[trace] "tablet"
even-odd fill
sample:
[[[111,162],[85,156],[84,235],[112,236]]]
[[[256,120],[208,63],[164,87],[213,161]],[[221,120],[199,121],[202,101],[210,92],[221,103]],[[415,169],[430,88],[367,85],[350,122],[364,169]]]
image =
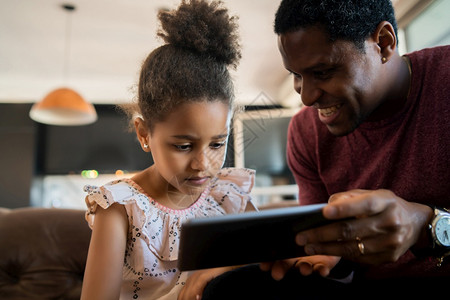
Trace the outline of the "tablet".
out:
[[[332,220],[325,219],[322,214],[322,209],[326,204],[318,204],[292,207],[272,209],[255,212],[191,219],[182,224],[181,230],[178,267],[182,271],[265,262],[301,256],[305,255],[303,248],[295,243],[295,234],[301,231],[330,223]]]

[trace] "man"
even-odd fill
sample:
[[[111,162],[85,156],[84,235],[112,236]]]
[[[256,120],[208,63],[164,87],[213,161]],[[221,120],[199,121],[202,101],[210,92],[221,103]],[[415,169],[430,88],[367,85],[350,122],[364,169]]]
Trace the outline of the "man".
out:
[[[321,297],[325,291],[319,287],[336,281],[328,279],[344,266],[351,265],[351,272],[340,273],[347,283],[328,287],[328,295],[344,295],[352,298],[373,296],[414,295],[417,291],[448,295],[447,288],[441,285],[450,282],[450,220],[450,215],[444,208],[450,209],[450,119],[447,115],[450,111],[450,47],[446,46],[414,52],[402,57],[398,52],[397,27],[391,0],[338,1],[334,0],[283,0],[276,14],[275,29],[284,66],[294,76],[294,89],[298,92],[305,107],[292,119],[289,130],[287,155],[289,164],[299,187],[300,205],[329,202],[323,211],[325,217],[336,220],[334,224],[299,233],[295,241],[311,256],[260,265],[266,271],[281,284],[268,287],[282,290],[289,299],[302,298],[306,290],[316,290],[307,295]],[[446,220],[435,224],[442,214]]]

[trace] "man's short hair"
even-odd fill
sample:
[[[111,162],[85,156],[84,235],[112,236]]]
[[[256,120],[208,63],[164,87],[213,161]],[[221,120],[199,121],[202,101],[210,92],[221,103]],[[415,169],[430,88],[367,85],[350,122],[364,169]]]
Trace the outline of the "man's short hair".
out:
[[[276,13],[274,27],[275,33],[279,35],[285,33],[292,32],[304,28],[315,26],[322,28],[329,34],[330,41],[345,40],[353,42],[359,49],[363,50],[365,41],[375,30],[378,25],[383,21],[388,21],[393,27],[397,37],[397,24],[393,7],[390,0],[283,0],[280,5]]]

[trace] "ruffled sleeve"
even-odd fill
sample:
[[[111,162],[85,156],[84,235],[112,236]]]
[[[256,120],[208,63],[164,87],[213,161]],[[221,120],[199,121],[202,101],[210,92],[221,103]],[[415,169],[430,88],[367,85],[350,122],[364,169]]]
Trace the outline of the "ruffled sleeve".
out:
[[[218,204],[219,204],[226,214],[239,213],[244,211],[248,202],[252,200],[250,193],[254,185],[255,177],[255,171],[251,169],[241,168],[223,168],[216,176],[215,180],[211,185],[211,189],[210,194]]]
[[[95,215],[98,205],[105,209],[109,207],[111,204],[107,196],[104,191],[104,188],[90,185],[84,185],[84,191],[89,194],[85,198],[87,209],[85,216],[87,222],[90,228],[93,229]]]
[[[141,194],[138,190],[129,184],[127,180],[116,180],[99,187],[88,185],[84,186],[84,191],[88,193],[85,199],[87,208],[86,215],[86,220],[91,228],[93,228],[95,215],[98,206],[106,209],[116,202],[123,205],[132,204],[134,207],[139,208],[137,216],[134,217],[142,220],[143,223],[145,220],[145,213],[149,210],[148,199],[145,195]]]

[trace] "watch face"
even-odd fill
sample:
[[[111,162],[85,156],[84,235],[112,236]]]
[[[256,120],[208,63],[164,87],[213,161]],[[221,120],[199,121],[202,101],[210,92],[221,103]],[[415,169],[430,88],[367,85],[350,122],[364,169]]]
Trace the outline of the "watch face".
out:
[[[435,231],[436,237],[438,241],[442,246],[449,247],[450,245],[450,217],[442,217],[436,222]]]

